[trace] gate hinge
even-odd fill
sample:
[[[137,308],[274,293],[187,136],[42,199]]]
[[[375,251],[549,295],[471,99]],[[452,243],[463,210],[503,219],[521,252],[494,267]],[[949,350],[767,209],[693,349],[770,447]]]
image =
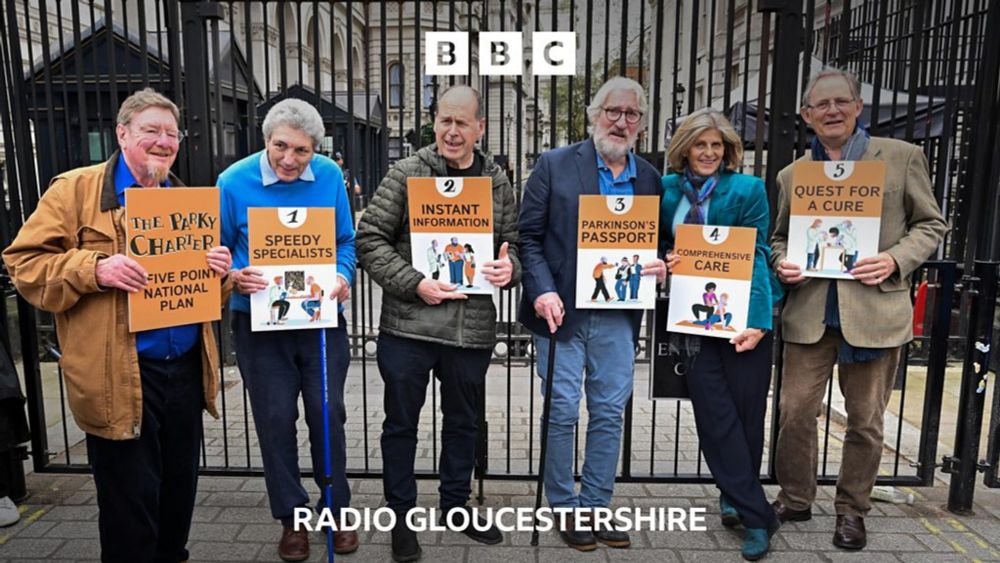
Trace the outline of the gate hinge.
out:
[[[942,462],[939,466],[943,473],[951,474],[955,474],[958,472],[957,467],[960,462],[959,458],[952,456],[945,456],[942,458]]]

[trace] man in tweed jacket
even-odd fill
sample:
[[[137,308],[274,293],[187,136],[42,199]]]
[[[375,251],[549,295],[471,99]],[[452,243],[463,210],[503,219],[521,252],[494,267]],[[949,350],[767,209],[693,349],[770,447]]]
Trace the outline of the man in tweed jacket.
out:
[[[499,258],[480,265],[485,278],[498,287],[512,287],[519,282],[521,269],[517,251],[517,208],[511,184],[500,166],[474,146],[484,133],[485,124],[478,92],[467,86],[454,86],[440,95],[434,125],[435,143],[398,162],[385,176],[358,225],[357,244],[361,265],[384,290],[378,341],[378,364],[385,386],[384,405],[386,413],[381,441],[384,464],[383,485],[388,506],[398,513],[397,525],[391,534],[394,561],[415,561],[421,554],[415,533],[404,525],[405,513],[416,505],[417,491],[414,472],[418,422],[432,369],[441,384],[441,408],[443,413],[440,500],[442,519],[451,509],[465,509],[471,488],[480,395],[496,338],[496,310],[491,296],[459,293],[455,284],[426,277],[412,266],[407,204],[407,181],[408,177],[485,176],[492,178],[495,250]],[[496,527],[483,531],[467,526],[457,530],[487,545],[503,540]]]
[[[863,107],[858,79],[848,72],[828,67],[812,78],[803,96],[801,114],[817,133],[812,150],[799,160],[883,160],[887,167],[877,256],[859,259],[850,270],[855,279],[835,281],[803,277],[801,266],[787,261],[792,165],[778,173],[780,195],[775,229],[772,239],[772,263],[788,291],[782,319],[784,345],[784,373],[781,386],[779,432],[776,455],[776,476],[782,488],[773,506],[781,521],[810,519],[816,491],[817,423],[826,384],[836,363],[848,418],[835,502],[837,518],[833,544],[844,549],[861,549],[867,544],[863,518],[871,508],[870,495],[880,463],[883,438],[883,414],[891,394],[902,346],[912,339],[912,311],[909,291],[911,274],[936,250],[947,228],[931,188],[926,158],[919,147],[894,139],[872,138],[856,123]]]

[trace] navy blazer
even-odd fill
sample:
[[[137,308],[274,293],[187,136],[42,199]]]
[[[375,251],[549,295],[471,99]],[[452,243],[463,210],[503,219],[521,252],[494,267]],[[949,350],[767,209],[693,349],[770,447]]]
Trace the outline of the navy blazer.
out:
[[[562,327],[556,332],[558,340],[569,340],[582,314],[576,308],[576,286],[579,195],[600,195],[600,188],[595,147],[592,139],[581,142],[542,153],[524,188],[519,219],[520,251],[523,271],[521,283],[523,290],[519,311],[519,321],[532,332],[544,338],[550,334],[546,321],[535,316],[534,303],[538,296],[546,292],[557,291],[566,309]],[[636,155],[636,173],[634,195],[660,195],[660,176],[652,165]],[[643,310],[629,311],[633,318],[634,334],[638,336]]]

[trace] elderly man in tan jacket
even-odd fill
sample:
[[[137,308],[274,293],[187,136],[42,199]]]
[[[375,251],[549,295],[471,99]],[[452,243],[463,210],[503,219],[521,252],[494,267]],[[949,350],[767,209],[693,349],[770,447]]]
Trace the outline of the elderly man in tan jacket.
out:
[[[880,160],[886,162],[886,178],[878,246],[879,254],[858,260],[850,271],[855,280],[805,279],[800,265],[787,262],[792,164],[778,174],[780,197],[772,241],[772,263],[788,291],[782,319],[785,364],[780,397],[780,415],[776,457],[776,476],[782,488],[773,506],[781,521],[808,521],[816,492],[817,422],[825,387],[835,364],[848,418],[835,500],[837,518],[833,544],[844,549],[861,549],[867,544],[863,518],[871,508],[870,495],[880,463],[883,435],[883,414],[891,394],[902,346],[912,339],[912,311],[909,291],[911,274],[936,250],[948,228],[933,194],[925,156],[919,147],[895,139],[871,138],[857,122],[863,107],[858,79],[849,72],[827,67],[812,78],[804,92],[800,114],[816,133],[811,150],[799,160]]]
[[[70,410],[85,435],[97,493],[102,561],[124,562],[187,561],[186,545],[193,513],[202,430],[202,409],[218,418],[214,400],[218,391],[219,356],[211,323],[184,325],[134,333],[129,331],[127,294],[141,290],[148,282],[145,269],[125,254],[125,190],[183,185],[170,171],[183,135],[178,127],[179,108],[166,97],[148,88],[132,94],[121,105],[115,130],[120,148],[104,163],[68,171],[55,177],[3,257],[18,290],[29,303],[55,315]],[[206,251],[206,263],[222,279],[230,269],[231,255],[222,245]],[[223,282],[223,296],[229,292],[229,280]]]

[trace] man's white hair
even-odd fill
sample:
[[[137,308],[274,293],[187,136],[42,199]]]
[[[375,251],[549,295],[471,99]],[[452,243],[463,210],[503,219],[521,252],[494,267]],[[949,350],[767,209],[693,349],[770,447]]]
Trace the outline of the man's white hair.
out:
[[[647,102],[645,93],[643,87],[636,81],[626,77],[618,76],[610,79],[602,85],[592,99],[591,103],[587,108],[588,121],[593,124],[597,119],[609,95],[614,92],[619,91],[629,91],[635,94],[639,105],[638,110],[642,113],[642,117],[639,122],[640,130],[644,127],[646,119]]]
[[[325,129],[321,115],[311,104],[300,99],[288,98],[277,103],[269,110],[263,121],[262,130],[265,141],[269,140],[275,128],[282,126],[287,126],[305,132],[313,139],[314,149],[319,149],[325,137]]]

